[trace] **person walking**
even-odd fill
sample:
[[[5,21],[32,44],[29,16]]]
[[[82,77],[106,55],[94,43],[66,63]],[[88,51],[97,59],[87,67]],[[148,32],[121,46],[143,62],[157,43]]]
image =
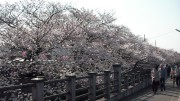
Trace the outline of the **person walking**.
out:
[[[171,67],[168,63],[167,68],[167,77],[169,78],[170,77]]]
[[[175,66],[175,71],[176,83],[177,86],[180,86],[180,67],[176,65]]]
[[[152,84],[152,90],[155,95],[157,91],[158,91],[159,81],[159,76],[158,65],[154,67],[151,72]]]
[[[162,63],[159,68],[160,81],[160,85],[161,91],[165,91],[166,90],[165,81],[167,77],[167,71],[166,64],[162,65]]]
[[[173,64],[171,67],[171,71],[170,75],[173,82],[173,88],[174,86],[176,81],[175,72],[175,66]]]

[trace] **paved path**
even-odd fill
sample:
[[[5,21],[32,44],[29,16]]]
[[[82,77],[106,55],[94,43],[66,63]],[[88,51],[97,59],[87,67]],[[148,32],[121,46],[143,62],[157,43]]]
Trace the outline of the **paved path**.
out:
[[[151,87],[148,88],[136,93],[121,100],[119,101],[180,101],[180,87],[175,87],[177,86],[173,87],[172,84],[172,82],[169,78],[166,83],[166,91],[160,91],[160,87],[157,93],[155,94],[154,95],[151,89]]]

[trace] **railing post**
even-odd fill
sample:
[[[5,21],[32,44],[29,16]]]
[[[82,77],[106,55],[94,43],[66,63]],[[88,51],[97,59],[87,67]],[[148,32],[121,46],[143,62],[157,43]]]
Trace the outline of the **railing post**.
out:
[[[142,75],[142,80],[143,88],[147,87],[146,86],[146,79],[145,75]]]
[[[148,86],[149,81],[148,74],[145,74],[146,82],[146,86]]]
[[[110,72],[111,71],[107,70],[105,72],[104,70],[104,75],[105,89],[105,97],[107,100],[110,99]]]
[[[124,89],[128,89],[129,85],[128,82],[129,78],[128,80],[128,75],[125,75],[124,78]]]
[[[66,85],[67,91],[68,92],[70,93],[66,96],[66,97],[68,101],[75,101],[76,97],[76,90],[75,92],[76,88],[76,82],[75,84],[76,76],[73,74],[69,74],[65,76],[68,78],[67,87]]]
[[[118,91],[117,91],[120,95],[121,91],[121,64],[115,64],[113,65],[114,73],[114,79],[118,81],[115,82],[115,85],[118,85],[117,88]]]
[[[135,86],[135,73],[132,73],[131,79],[132,81],[132,86]]]
[[[136,83],[141,83],[140,71],[137,71],[137,78],[138,82]]]
[[[146,75],[144,73],[143,78],[143,82],[146,82]]]
[[[35,86],[32,87],[32,100],[35,101],[44,101],[44,91],[43,93],[44,87],[44,81],[43,83],[44,79],[45,78],[34,78],[30,80],[34,83],[35,83]]]
[[[98,73],[92,72],[88,73],[89,77],[90,75],[89,82],[90,87],[89,90],[89,97],[88,97],[90,101],[96,101],[96,74]]]

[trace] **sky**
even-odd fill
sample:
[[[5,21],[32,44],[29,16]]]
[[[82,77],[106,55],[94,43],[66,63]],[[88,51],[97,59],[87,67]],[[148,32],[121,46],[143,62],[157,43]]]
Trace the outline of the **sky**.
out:
[[[117,20],[114,22],[118,25],[123,25],[129,28],[133,34],[143,37],[145,36],[149,43],[155,46],[155,40],[156,42],[156,46],[161,48],[168,49],[172,49],[180,53],[180,32],[179,32],[174,29],[179,29],[180,31],[180,0],[44,0],[47,1],[53,1],[57,2],[57,1],[63,4],[69,4],[75,7],[80,8],[84,7],[82,8],[91,9],[100,12],[108,12],[112,13]],[[0,3],[9,2],[14,2],[19,0],[0,0]]]

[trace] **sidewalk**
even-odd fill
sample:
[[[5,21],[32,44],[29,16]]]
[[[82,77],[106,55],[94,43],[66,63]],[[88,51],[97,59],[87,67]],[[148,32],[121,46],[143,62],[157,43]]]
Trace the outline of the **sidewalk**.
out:
[[[128,96],[128,97],[121,100],[122,101],[180,101],[180,87],[173,87],[172,82],[169,78],[166,82],[166,91],[160,91],[160,87],[157,93],[155,94],[154,95],[151,89],[151,87],[150,87],[139,92],[134,94],[135,95]]]

